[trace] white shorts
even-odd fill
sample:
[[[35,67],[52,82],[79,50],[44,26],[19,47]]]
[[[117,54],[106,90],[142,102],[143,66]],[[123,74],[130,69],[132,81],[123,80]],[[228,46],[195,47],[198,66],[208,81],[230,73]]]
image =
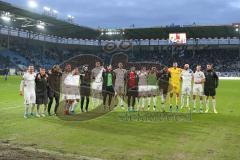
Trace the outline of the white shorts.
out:
[[[114,89],[117,94],[124,94],[124,85],[120,84],[122,85],[116,84],[115,85]]]
[[[148,94],[148,86],[146,85],[140,85],[138,88],[139,97],[140,96],[147,96]]]
[[[35,91],[26,91],[28,90],[24,91],[24,104],[35,104],[36,102],[36,96]]]
[[[80,93],[79,95],[78,87],[74,86],[66,86],[68,87],[64,87],[63,94],[62,95],[62,99],[65,100],[71,100],[80,99]]]
[[[91,87],[93,91],[93,94],[97,93],[101,93],[102,91],[102,83],[94,82],[93,82]]]
[[[203,96],[203,86],[200,84],[194,84],[193,87],[193,95]]]
[[[77,87],[75,87],[73,91],[74,97],[75,95],[74,99],[76,100],[80,100],[80,95],[79,88]]]
[[[158,91],[158,86],[156,85],[148,85],[147,88],[148,96],[156,96]]]
[[[192,91],[191,85],[183,85],[182,88],[182,94],[184,94],[191,95],[191,91]]]

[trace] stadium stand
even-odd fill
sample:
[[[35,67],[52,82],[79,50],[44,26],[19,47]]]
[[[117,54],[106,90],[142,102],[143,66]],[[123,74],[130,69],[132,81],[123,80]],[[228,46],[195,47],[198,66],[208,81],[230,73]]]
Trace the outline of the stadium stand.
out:
[[[8,3],[0,1],[0,12],[10,12],[12,23],[7,23],[0,19],[0,54],[1,62],[0,67],[3,68],[7,66],[19,68],[23,68],[30,64],[37,66],[44,66],[48,68],[55,64],[62,64],[66,61],[70,60],[77,61],[82,64],[90,64],[90,68],[94,64],[93,61],[87,61],[92,58],[88,55],[93,55],[106,64],[112,62],[114,68],[120,60],[128,67],[135,65],[139,68],[140,64],[149,67],[153,65],[158,67],[162,65],[170,66],[173,61],[177,61],[181,67],[185,62],[190,64],[193,69],[198,63],[204,66],[208,63],[213,63],[217,71],[224,75],[228,76],[239,75],[240,69],[240,43],[239,34],[234,29],[233,25],[213,26],[174,26],[150,28],[133,28],[120,30],[121,34],[120,37],[124,40],[116,40],[118,36],[103,36],[99,30],[81,26],[51,17],[34,13],[12,5]],[[182,45],[170,44],[168,39],[169,33],[186,33],[188,38],[187,43]],[[46,22],[46,30],[39,30],[34,26],[40,20]],[[26,21],[34,25],[23,26]],[[84,58],[78,55],[86,55]],[[77,59],[72,59],[73,56]]]
[[[11,27],[17,28],[20,30],[28,30],[34,32],[36,32],[48,35],[53,35],[61,37],[70,38],[74,37],[75,38],[85,38],[87,39],[96,38],[101,34],[95,29],[94,29],[87,27],[76,25],[78,24],[69,23],[65,21],[48,16],[31,12],[13,5],[12,4],[1,1],[0,2],[0,11],[9,12],[11,12],[11,16],[17,21],[11,21]],[[46,23],[47,27],[47,30],[40,30],[36,28],[34,24],[35,24],[40,20],[45,23]],[[0,18],[0,24],[5,23]],[[23,25],[23,24],[27,24],[28,25]],[[16,20],[19,19],[21,20]]]
[[[192,68],[198,64],[205,65],[208,63],[212,63],[215,65],[215,69],[220,72],[239,72],[240,67],[239,48],[236,46],[203,46],[199,47],[187,46],[161,46],[163,47],[155,46],[133,46],[130,50],[123,52],[125,56],[129,56],[127,61],[120,53],[120,57],[115,58],[115,54],[119,54],[119,52],[107,53],[102,50],[102,47],[96,46],[67,45],[61,45],[47,42],[43,43],[39,41],[20,38],[18,37],[11,37],[9,41],[10,46],[9,49],[1,49],[0,54],[2,56],[9,59],[11,62],[17,66],[21,64],[26,66],[29,64],[33,64],[36,66],[40,66],[44,65],[48,68],[55,64],[59,64],[69,59],[78,55],[85,55],[89,54],[96,55],[106,63],[110,63],[111,57],[115,67],[118,60],[119,61],[121,58],[124,63],[131,62],[148,62],[157,63],[170,66],[173,61],[178,61],[181,67],[185,63],[190,63]],[[1,46],[6,47],[7,36],[1,36]],[[87,65],[89,63],[86,61]]]
[[[204,38],[208,37],[215,38],[215,37],[219,38],[224,37],[224,38],[231,37],[237,37],[239,36],[232,25],[225,25],[223,26],[193,26],[183,27],[185,26],[179,27],[166,27],[146,28],[141,28],[125,29],[125,38],[128,39],[168,39],[169,35],[169,33],[186,33],[188,38]]]

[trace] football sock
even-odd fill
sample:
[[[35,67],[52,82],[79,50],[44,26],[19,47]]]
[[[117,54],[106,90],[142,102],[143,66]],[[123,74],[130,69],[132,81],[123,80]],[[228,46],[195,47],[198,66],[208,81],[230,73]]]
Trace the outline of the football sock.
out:
[[[212,99],[212,101],[213,109],[216,110],[216,99]]]
[[[176,97],[176,106],[178,106],[179,97]]]
[[[25,113],[23,114],[28,115],[29,105],[30,104],[26,104],[25,107]]]
[[[208,111],[209,107],[209,100],[206,100],[206,108]]]
[[[144,108],[145,104],[145,97],[143,97],[142,100],[142,108]]]
[[[187,95],[187,107],[189,107],[189,103],[190,97],[191,96]]]
[[[153,97],[153,101],[155,107],[156,105],[157,97],[155,97],[157,96]]]
[[[31,109],[31,114],[33,114],[35,106],[35,104],[32,104]]]
[[[202,109],[202,100],[200,100],[200,109]]]
[[[123,97],[120,97],[120,106],[123,106]]]
[[[138,109],[139,109],[141,98],[137,98],[137,105]]]
[[[164,112],[165,108],[165,103],[162,102],[162,109]]]
[[[148,99],[148,106],[150,106],[151,101],[151,97],[146,98]]]
[[[162,110],[165,110],[165,100],[166,102],[164,95],[161,96],[162,104],[161,102],[162,106]]]
[[[77,100],[76,102],[75,100],[73,104],[72,103],[71,111],[73,112],[77,106],[78,104]]]
[[[163,94],[161,97],[162,104],[163,103],[165,103],[166,99]]]
[[[193,107],[195,110],[196,106],[196,99],[194,99],[193,102]]]
[[[92,99],[93,107],[96,107],[96,102],[97,104],[96,99],[94,96]]]
[[[173,98],[174,97],[169,97],[169,103],[171,107],[173,103],[172,104]]]
[[[185,106],[184,105],[185,98],[184,95],[181,95],[181,106]]]

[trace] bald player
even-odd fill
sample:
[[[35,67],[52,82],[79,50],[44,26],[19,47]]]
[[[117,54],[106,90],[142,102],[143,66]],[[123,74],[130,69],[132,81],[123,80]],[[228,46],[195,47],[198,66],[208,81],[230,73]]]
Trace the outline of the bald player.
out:
[[[184,67],[184,68],[181,73],[182,88],[181,93],[181,110],[185,105],[185,96],[187,100],[186,106],[189,110],[190,109],[189,106],[189,102],[191,94],[192,89],[192,85],[193,71],[189,68],[189,64],[185,64]]]

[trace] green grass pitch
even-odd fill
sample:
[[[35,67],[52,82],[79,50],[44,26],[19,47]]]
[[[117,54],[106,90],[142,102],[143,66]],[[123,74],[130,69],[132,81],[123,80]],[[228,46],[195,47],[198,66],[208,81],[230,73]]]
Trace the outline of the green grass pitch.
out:
[[[95,157],[103,159],[142,160],[162,159],[175,160],[183,159],[186,160],[232,160],[239,159],[240,155],[240,81],[220,81],[220,85],[217,91],[217,107],[219,114],[216,115],[212,113],[206,114],[192,114],[192,121],[181,122],[175,121],[142,122],[132,121],[123,121],[118,118],[114,112],[119,112],[114,111],[102,117],[88,121],[64,121],[56,117],[35,118],[25,119],[23,117],[24,108],[23,103],[23,99],[19,94],[19,89],[20,77],[10,77],[8,81],[4,81],[0,76],[0,141],[9,140],[11,144],[32,145],[36,148],[91,157]]]

